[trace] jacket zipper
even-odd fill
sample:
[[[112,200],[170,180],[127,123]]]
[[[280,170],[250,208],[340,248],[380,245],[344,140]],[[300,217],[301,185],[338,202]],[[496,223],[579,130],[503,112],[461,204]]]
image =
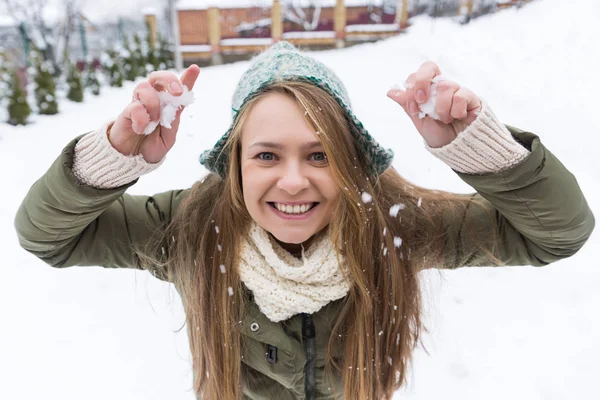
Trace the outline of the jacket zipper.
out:
[[[305,390],[306,400],[312,400],[316,399],[316,338],[315,340],[316,333],[314,324],[311,315],[303,314],[302,325],[302,336],[306,354],[305,377]]]

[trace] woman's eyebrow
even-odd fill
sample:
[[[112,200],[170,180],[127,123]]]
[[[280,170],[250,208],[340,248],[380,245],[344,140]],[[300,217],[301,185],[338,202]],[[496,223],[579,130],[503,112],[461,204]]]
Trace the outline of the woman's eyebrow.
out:
[[[282,144],[274,142],[256,142],[249,146],[249,149],[256,147],[260,147],[277,149],[280,150],[284,148]],[[322,146],[321,142],[317,141],[312,141],[314,142],[308,142],[304,143],[301,147],[304,149],[311,149],[319,147],[323,147]]]

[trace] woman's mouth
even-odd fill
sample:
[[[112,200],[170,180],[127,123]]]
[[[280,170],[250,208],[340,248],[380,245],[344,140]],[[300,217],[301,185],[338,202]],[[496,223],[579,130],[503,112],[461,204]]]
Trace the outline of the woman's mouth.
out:
[[[312,211],[320,203],[316,202],[310,202],[292,205],[283,203],[271,202],[267,202],[271,207],[280,213],[289,216],[301,216],[306,215]]]

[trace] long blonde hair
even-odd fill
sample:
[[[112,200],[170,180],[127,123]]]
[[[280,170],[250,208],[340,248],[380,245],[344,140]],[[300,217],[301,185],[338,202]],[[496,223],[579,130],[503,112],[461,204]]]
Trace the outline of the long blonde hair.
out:
[[[241,399],[241,357],[244,350],[239,321],[243,320],[247,297],[237,270],[240,242],[251,221],[243,200],[239,161],[241,132],[248,114],[263,93],[278,92],[290,96],[306,111],[305,119],[318,134],[328,158],[332,174],[341,194],[328,230],[332,242],[343,244],[339,256],[344,257],[349,269],[350,290],[345,298],[328,342],[326,372],[331,380],[334,374],[342,377],[344,390],[355,399],[391,399],[393,394],[405,381],[412,354],[422,332],[420,291],[418,273],[421,269],[440,263],[443,240],[442,210],[465,200],[452,194],[423,189],[409,183],[391,168],[379,176],[369,176],[367,160],[352,138],[346,114],[334,98],[322,89],[308,82],[277,82],[247,102],[237,118],[225,151],[230,153],[226,180],[213,173],[194,185],[169,225],[142,255],[143,261],[162,267],[181,294],[187,317],[187,326],[195,375],[194,391],[211,400]],[[340,366],[333,361],[332,351],[337,340],[343,340],[343,359]],[[168,246],[165,256],[153,256],[155,249]],[[364,203],[360,197],[363,192],[372,194],[372,202]],[[221,274],[220,265],[227,267],[227,274]],[[389,210],[402,209],[397,215]]]

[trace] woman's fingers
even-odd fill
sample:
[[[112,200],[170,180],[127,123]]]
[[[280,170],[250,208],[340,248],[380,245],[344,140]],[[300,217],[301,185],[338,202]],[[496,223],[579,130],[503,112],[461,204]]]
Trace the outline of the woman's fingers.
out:
[[[125,118],[131,121],[131,126],[133,131],[137,134],[143,134],[144,129],[150,122],[150,116],[141,102],[132,102],[127,106],[123,112]]]
[[[441,72],[437,64],[431,61],[427,61],[421,65],[417,72],[411,75],[412,79],[408,82],[412,84],[412,90],[414,94],[414,101],[420,104],[424,103],[428,100],[430,93],[430,87],[432,79],[441,74]]]
[[[403,90],[393,88],[388,91],[387,94],[388,97],[393,100],[397,103],[407,112],[406,102],[407,96],[407,92]]]
[[[183,73],[180,81],[174,73],[167,71],[155,71],[150,74],[147,81],[139,83],[134,90],[133,97],[133,101],[124,111],[125,117],[131,120],[132,128],[136,133],[141,134],[150,121],[157,121],[160,119],[161,107],[158,92],[165,90],[176,96],[183,94],[183,84],[191,91],[199,75],[200,71],[199,67],[194,64],[187,68]],[[182,110],[178,110],[178,116]]]
[[[148,76],[148,81],[152,87],[159,91],[167,91],[174,95],[179,95],[183,93],[183,88],[181,83],[178,78],[174,73],[167,71],[154,71]]]
[[[173,73],[169,71],[158,71],[152,72],[149,76],[148,81],[152,87],[159,91],[165,90],[176,96],[183,94],[183,86],[186,86],[190,90],[192,89],[200,71],[199,67],[193,63],[191,66],[186,69],[182,75],[181,80]]]
[[[186,69],[182,75],[180,82],[186,87],[190,90],[192,90],[200,72],[200,69],[197,65],[193,64]]]
[[[457,119],[461,120],[466,118],[468,114],[468,100],[467,100],[469,89],[462,87],[460,87],[454,95],[453,101],[451,109],[450,114],[453,119]]]
[[[438,83],[435,110],[438,115],[440,120],[444,123],[448,124],[452,122],[453,116],[451,115],[455,93],[460,89],[460,86],[454,82],[450,81],[442,81]]]
[[[441,74],[439,67],[434,63],[430,61],[426,61],[415,73],[410,74],[406,80],[406,98],[404,99],[402,104],[405,110],[411,116],[420,113],[419,104],[423,104],[429,99],[430,93],[430,88],[433,78]]]
[[[481,110],[482,106],[481,99],[472,91],[465,87],[461,87],[455,95],[455,100],[454,100],[457,104],[457,108],[465,108],[465,112],[457,110],[456,112],[465,115],[461,118],[468,124],[472,123],[477,117],[477,113]]]
[[[142,103],[145,107],[152,121],[158,121],[160,117],[160,100],[157,91],[152,87],[150,83],[146,81],[139,84],[136,88],[134,92],[134,99]]]

